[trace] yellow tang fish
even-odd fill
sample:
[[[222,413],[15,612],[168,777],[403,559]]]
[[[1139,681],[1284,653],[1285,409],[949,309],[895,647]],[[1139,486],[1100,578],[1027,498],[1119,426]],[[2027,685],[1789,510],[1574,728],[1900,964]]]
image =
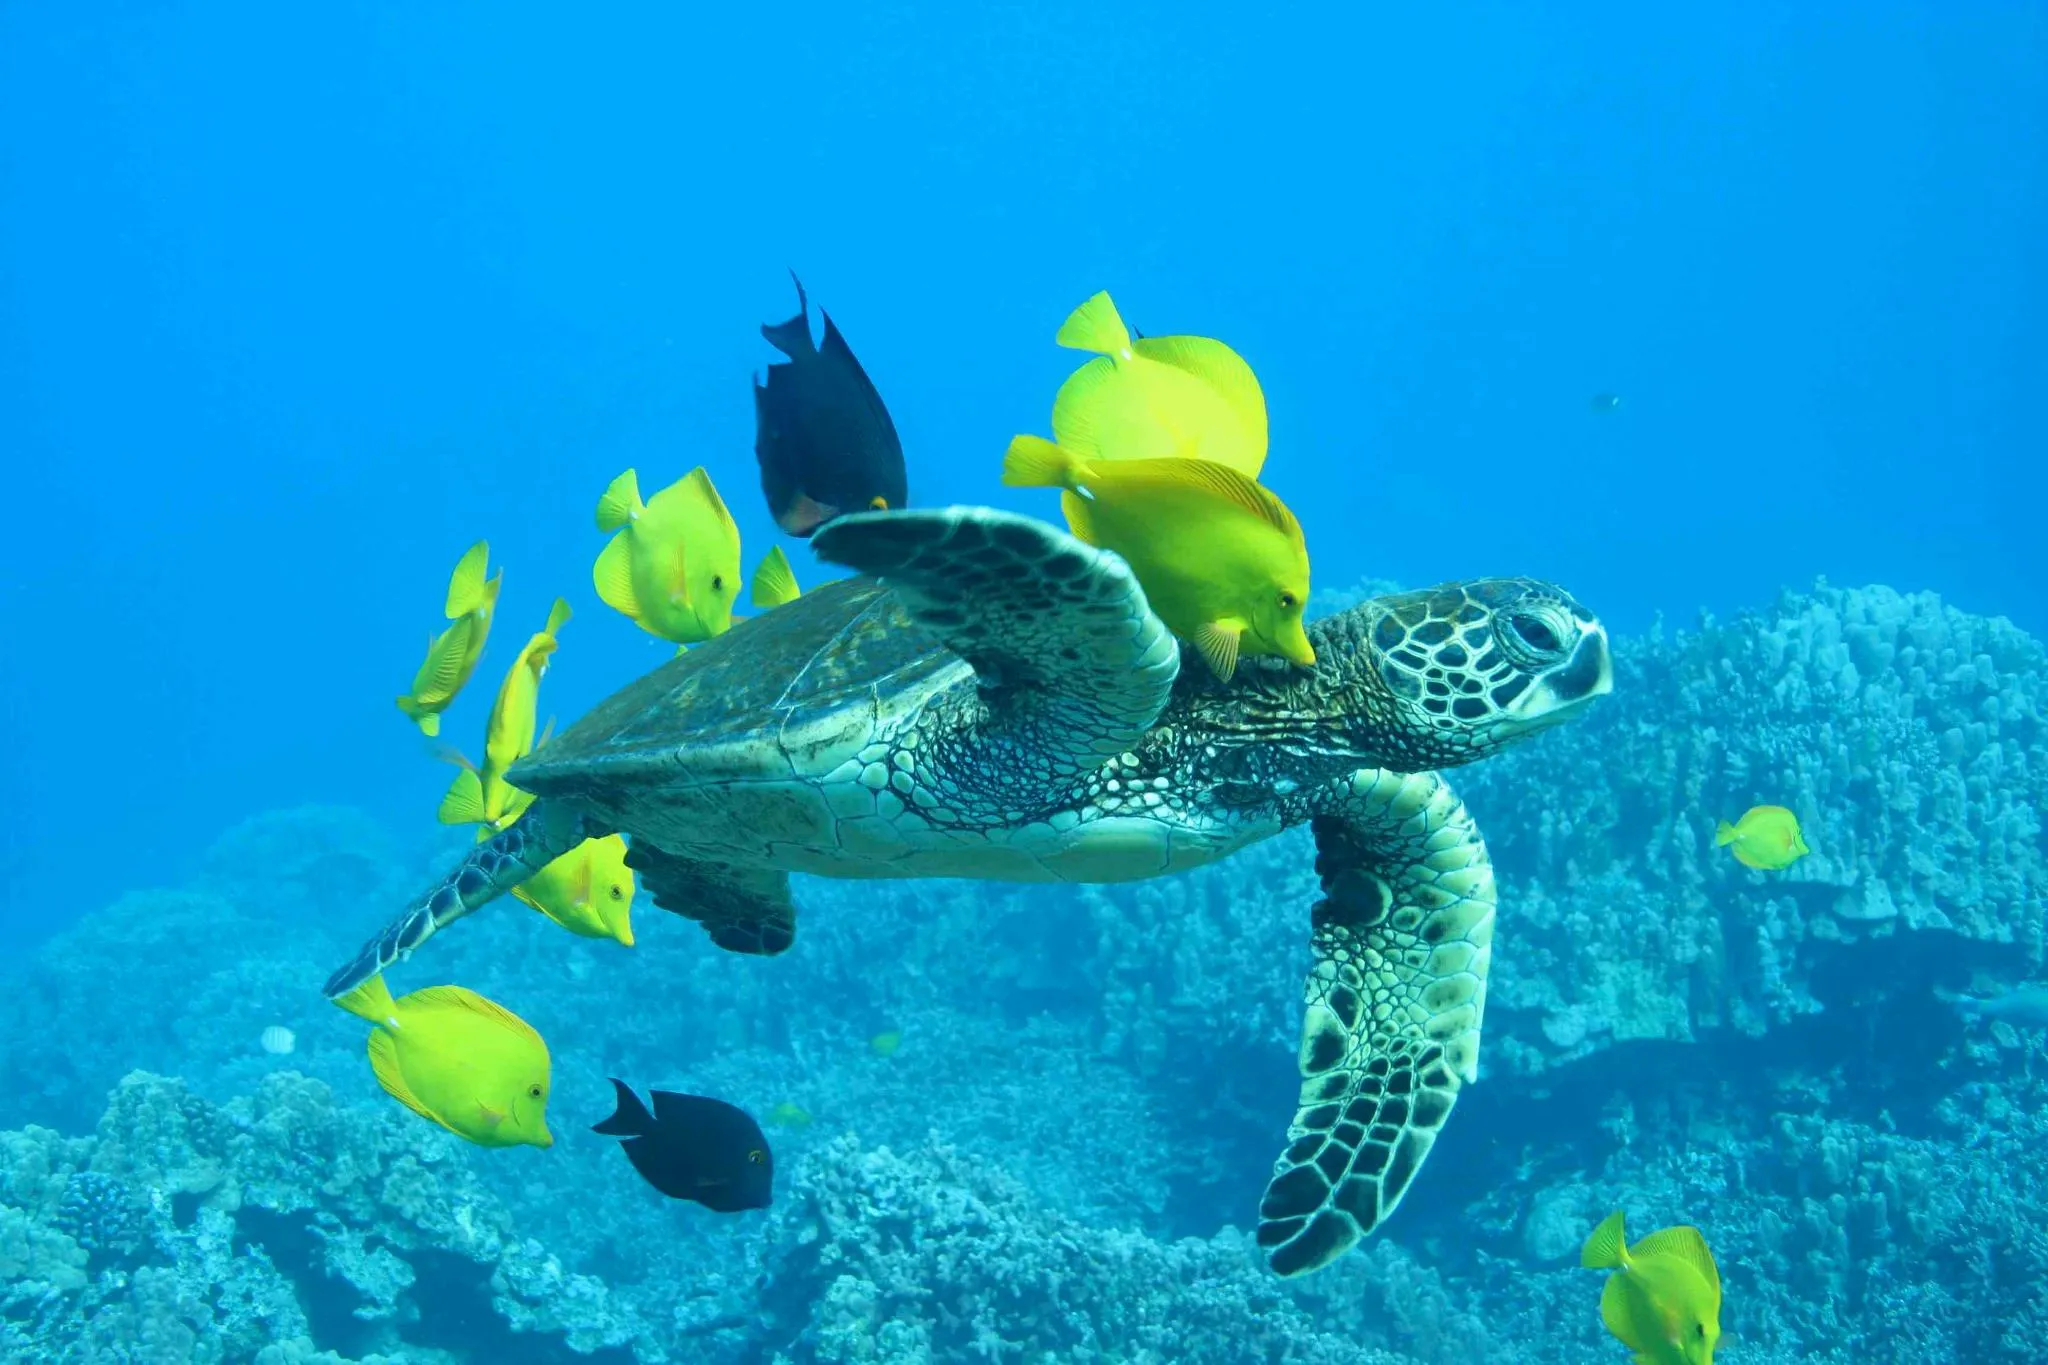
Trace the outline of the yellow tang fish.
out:
[[[1715,839],[1716,847],[1731,846],[1735,858],[1745,866],[1760,870],[1781,870],[1811,851],[1805,842],[1796,815],[1788,809],[1778,806],[1759,806],[1749,809],[1734,825],[1724,820],[1718,822]]]
[[[1087,543],[1116,552],[1130,564],[1154,612],[1178,636],[1193,643],[1219,678],[1231,679],[1240,653],[1275,655],[1301,666],[1313,666],[1316,657],[1303,629],[1302,614],[1309,590],[1309,564],[1301,530],[1291,511],[1272,493],[1235,470],[1206,460],[1166,459],[1089,463],[1040,437],[1015,437],[1003,465],[1005,485],[1064,487],[1062,506],[1073,533]]]
[[[794,600],[801,594],[791,566],[781,546],[773,546],[755,569],[752,580],[750,598],[753,606],[767,610]]]
[[[538,873],[512,890],[512,895],[569,931],[587,937],[610,939],[630,948],[635,945],[629,917],[635,892],[633,873],[625,866],[626,844],[623,836],[616,834],[589,839],[549,862]]]
[[[429,641],[426,658],[407,693],[396,698],[398,708],[415,722],[426,737],[438,736],[441,715],[472,676],[488,636],[502,580],[502,571],[485,581],[489,542],[481,540],[464,553],[451,577],[443,614],[454,623]]]
[[[899,1049],[903,1040],[901,1031],[891,1030],[874,1035],[869,1041],[869,1049],[876,1055],[882,1057],[892,1057]]]
[[[782,1101],[769,1110],[766,1116],[767,1121],[778,1126],[797,1128],[809,1127],[813,1122],[813,1116],[801,1106],[789,1101]]]
[[[1697,1227],[1674,1226],[1651,1234],[1630,1247],[1625,1246],[1622,1211],[1608,1216],[1590,1235],[1581,1252],[1581,1266],[1616,1271],[1607,1279],[1601,1301],[1601,1316],[1609,1331],[1634,1352],[1638,1365],[1710,1365],[1720,1334],[1721,1287],[1715,1261]]]
[[[1268,426],[1264,398],[1254,372],[1236,352],[1220,341],[1198,336],[1132,337],[1107,292],[1098,292],[1070,315],[1055,338],[1059,345],[1099,353],[1067,379],[1056,396],[1052,417],[1054,441],[1086,460],[1194,457],[1225,464],[1248,478],[1257,478],[1267,454]]]
[[[553,1146],[544,1115],[551,1084],[551,1062],[545,1042],[532,1027],[509,1010],[465,988],[446,984],[417,991],[394,1001],[380,974],[335,1002],[375,1025],[367,1045],[372,1068],[383,1089],[415,1112],[472,1142],[485,1147]]]
[[[535,717],[539,684],[556,649],[558,631],[571,617],[567,601],[556,599],[543,631],[531,637],[504,677],[487,722],[485,756],[480,768],[454,756],[463,766],[442,801],[437,818],[448,824],[479,823],[479,841],[513,824],[533,801],[533,796],[510,786],[503,776],[513,764],[534,749]]]
[[[653,635],[683,645],[702,642],[727,631],[740,583],[740,538],[738,528],[702,465],[642,504],[635,470],[629,469],[614,481],[597,506],[598,529],[616,533],[595,562],[592,580],[601,599]]]

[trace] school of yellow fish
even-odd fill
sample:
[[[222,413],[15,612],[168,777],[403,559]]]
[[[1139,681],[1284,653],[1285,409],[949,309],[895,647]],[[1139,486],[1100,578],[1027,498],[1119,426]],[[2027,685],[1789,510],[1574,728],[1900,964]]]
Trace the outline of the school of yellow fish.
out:
[[[1283,501],[1259,482],[1268,451],[1267,405],[1253,369],[1224,342],[1197,336],[1134,337],[1105,291],[1076,307],[1056,333],[1057,345],[1093,353],[1057,390],[1049,438],[1017,434],[1001,465],[1005,485],[1059,489],[1062,514],[1075,537],[1121,555],[1131,566],[1159,617],[1226,681],[1246,655],[1273,656],[1309,668],[1317,658],[1302,624],[1311,577],[1302,527]],[[373,1024],[367,1051],[377,1083],[414,1112],[480,1146],[553,1145],[544,1115],[551,1077],[546,1042],[515,1013],[459,985],[434,986],[394,999],[380,976],[336,1003]],[[623,471],[597,501],[596,527],[609,537],[592,566],[598,599],[648,633],[685,649],[729,630],[741,585],[741,534],[706,469],[700,465],[643,501],[636,469]],[[1619,1211],[1592,1230],[1581,1264],[1610,1272],[1599,1304],[1603,1323],[1642,1363],[1708,1365],[1720,1336],[1719,1270],[1697,1228],[1671,1227],[1627,1246]],[[535,733],[539,691],[571,608],[557,598],[542,630],[530,637],[508,668],[488,714],[480,764],[447,747],[440,755],[461,767],[439,808],[443,823],[477,825],[480,840],[517,822],[534,799],[504,781],[509,767],[548,739]],[[477,541],[456,563],[444,601],[445,620],[398,708],[430,738],[478,666],[495,616],[504,571],[487,578],[489,542]],[[512,894],[568,932],[631,946],[635,883],[621,835],[585,840]],[[1780,871],[1810,852],[1794,812],[1763,804],[1715,827],[1714,842],[1750,870]],[[764,554],[749,579],[749,604],[765,612],[797,599],[801,589],[780,545]],[[809,1112],[785,1100],[768,1115],[779,1126],[808,1126]],[[892,1056],[903,1035],[889,1030],[869,1040],[876,1056]]]

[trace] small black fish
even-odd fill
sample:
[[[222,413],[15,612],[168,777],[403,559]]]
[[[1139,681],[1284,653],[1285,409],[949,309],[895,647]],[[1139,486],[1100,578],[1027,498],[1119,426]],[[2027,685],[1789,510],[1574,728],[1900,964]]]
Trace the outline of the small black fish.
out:
[[[634,1167],[650,1185],[671,1198],[692,1200],[718,1212],[737,1212],[768,1207],[772,1203],[773,1156],[758,1123],[742,1109],[713,1098],[654,1090],[652,1114],[627,1084],[612,1077],[617,1093],[617,1110],[591,1131],[624,1138],[621,1146]]]
[[[808,537],[824,522],[848,512],[907,506],[907,476],[900,441],[885,404],[826,312],[822,347],[812,345],[805,291],[792,271],[799,296],[800,314],[784,323],[762,325],[762,335],[790,359],[769,365],[765,383],[755,381],[757,423],[756,452],[768,506],[778,525],[791,536]]]

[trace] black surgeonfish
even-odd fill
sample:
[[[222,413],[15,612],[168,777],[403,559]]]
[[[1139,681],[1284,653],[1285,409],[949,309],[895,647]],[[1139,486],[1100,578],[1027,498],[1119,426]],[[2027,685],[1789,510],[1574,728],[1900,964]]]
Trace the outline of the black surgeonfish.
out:
[[[780,324],[763,324],[762,335],[790,359],[768,365],[766,380],[754,383],[757,419],[756,452],[768,506],[779,527],[793,536],[808,537],[823,523],[843,513],[907,506],[907,476],[900,441],[886,406],[830,317],[823,309],[823,343],[813,346],[804,287],[792,271],[799,297],[799,315]]]
[[[695,1201],[716,1212],[737,1212],[768,1207],[772,1202],[773,1157],[764,1134],[754,1119],[741,1109],[714,1098],[654,1090],[652,1113],[629,1086],[613,1077],[618,1106],[610,1117],[592,1127],[594,1132],[623,1138],[622,1147],[633,1166],[648,1183],[668,1197]]]

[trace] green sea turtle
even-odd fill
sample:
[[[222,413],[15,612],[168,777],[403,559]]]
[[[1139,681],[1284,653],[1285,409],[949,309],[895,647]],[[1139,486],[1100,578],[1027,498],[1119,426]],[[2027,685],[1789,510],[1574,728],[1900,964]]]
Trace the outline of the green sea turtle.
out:
[[[1105,882],[1150,878],[1211,862],[1302,822],[1312,826],[1323,897],[1315,904],[1300,1056],[1301,1100],[1261,1206],[1258,1239],[1280,1274],[1300,1274],[1331,1262],[1395,1209],[1476,1064],[1496,896],[1489,860],[1472,818],[1435,769],[1466,763],[1576,714],[1612,686],[1608,641],[1598,621],[1560,589],[1522,578],[1485,579],[1373,600],[1310,625],[1314,667],[1247,659],[1228,684],[1183,657],[1124,562],[1040,521],[988,509],[956,508],[851,514],[820,528],[812,542],[823,559],[857,570],[693,649],[626,687],[510,771],[509,781],[539,798],[521,821],[479,845],[326,984],[335,997],[410,954],[439,929],[512,888],[585,837],[624,831],[634,867],[657,905],[701,923],[720,947],[757,955],[783,952],[796,932],[788,875]]]

